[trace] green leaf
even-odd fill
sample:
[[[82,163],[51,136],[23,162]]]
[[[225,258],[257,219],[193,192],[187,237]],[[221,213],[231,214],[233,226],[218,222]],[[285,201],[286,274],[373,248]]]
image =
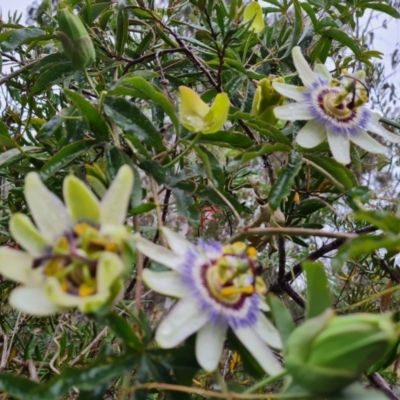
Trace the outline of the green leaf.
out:
[[[65,94],[71,101],[80,112],[83,118],[88,124],[91,130],[96,136],[100,140],[107,141],[109,137],[109,128],[104,119],[98,110],[88,101],[81,95],[68,89],[64,89]]]
[[[307,301],[306,318],[309,319],[316,317],[332,306],[332,302],[331,295],[324,267],[321,263],[319,263],[308,261],[302,261],[302,267],[306,274],[307,280]]]
[[[244,164],[253,159],[259,157],[263,155],[267,155],[279,151],[286,152],[290,152],[291,148],[288,146],[281,144],[271,144],[265,143],[267,144],[259,145],[255,146],[241,153],[232,160],[228,165],[228,171],[231,171],[235,169],[240,165]]]
[[[64,63],[55,64],[39,75],[38,79],[34,85],[31,90],[31,94],[37,94],[43,90],[52,86],[62,81],[75,73],[75,69],[73,67],[68,61]]]
[[[295,329],[295,325],[293,321],[292,317],[289,311],[285,306],[281,300],[273,294],[269,294],[267,299],[269,304],[274,321],[277,328],[281,337],[284,347],[290,335],[293,331]]]
[[[364,221],[373,225],[382,230],[386,233],[400,234],[400,220],[389,211],[372,211],[363,210],[356,212],[355,217],[358,221]]]
[[[172,190],[175,200],[178,213],[185,218],[186,218],[191,226],[197,228],[200,226],[200,215],[199,211],[196,207],[193,197],[192,193],[182,190],[178,188],[173,188]]]
[[[336,28],[330,28],[320,32],[323,35],[331,37],[345,46],[351,49],[354,53],[357,58],[361,58],[361,53],[359,48],[358,47],[355,43],[354,39],[350,38],[344,31]]]
[[[31,391],[39,387],[39,384],[28,379],[18,376],[5,373],[0,373],[0,393],[6,393],[10,395],[19,399],[30,399],[30,395]]]
[[[255,143],[252,139],[245,135],[241,133],[228,131],[222,131],[211,134],[203,135],[199,138],[201,143],[207,143],[216,145],[222,147],[226,147],[241,148],[241,149],[250,147]]]
[[[292,54],[291,53],[292,49],[297,45],[300,38],[303,27],[303,18],[301,5],[299,1],[297,0],[293,0],[294,12],[294,21],[291,41],[286,51],[282,57],[281,56],[281,60],[285,59],[287,57]]]
[[[294,152],[289,155],[288,163],[279,171],[277,179],[275,183],[272,187],[269,194],[268,198],[268,202],[270,206],[275,211],[279,206],[281,202],[291,191],[294,180],[298,173],[301,167],[302,161],[302,155],[299,153],[294,153]]]
[[[1,119],[0,122],[0,144],[1,146],[5,146],[7,148],[14,148],[15,146],[14,140],[12,139],[10,135],[7,127],[3,121]]]
[[[136,136],[150,147],[154,147],[158,151],[163,151],[164,149],[160,133],[145,115],[131,102],[122,98],[118,98],[106,97],[104,108],[107,115],[114,120],[117,125],[126,132],[130,133]]]
[[[35,38],[41,36],[46,35],[46,32],[40,29],[34,28],[24,28],[18,29],[13,31],[1,45],[2,50],[6,51],[10,51],[15,50],[18,46],[22,44],[29,39]]]
[[[215,186],[219,189],[223,190],[225,181],[224,173],[220,162],[213,153],[208,150],[203,146],[194,146],[194,148],[199,157],[201,158],[205,166],[207,173],[208,177],[211,178]]]
[[[400,14],[398,10],[388,4],[386,4],[382,2],[366,2],[368,3],[358,5],[360,8],[371,9],[378,11],[380,11],[391,16],[395,18],[400,18]]]
[[[116,29],[116,52],[119,57],[124,53],[125,46],[128,38],[129,18],[127,10],[124,5],[126,3],[120,3],[118,9]]]
[[[137,90],[136,97],[142,98],[146,100],[150,99],[164,111],[170,118],[177,132],[179,131],[179,121],[175,111],[174,105],[172,103],[158,88],[147,81],[141,77],[135,76],[135,72],[132,77],[128,75],[124,77],[119,81],[123,84],[129,85]]]
[[[135,350],[143,349],[143,345],[140,340],[136,334],[133,330],[131,325],[123,318],[114,313],[110,313],[105,317],[105,321],[107,325],[114,333],[118,338],[122,340],[125,345]]]
[[[163,184],[165,181],[165,170],[157,163],[153,161],[144,161],[139,164],[139,167],[145,171],[152,175],[158,184]]]
[[[393,251],[400,252],[400,242],[397,237],[389,237],[381,235],[360,235],[360,236],[345,243],[339,250],[332,262],[332,268],[335,270],[339,269],[346,261],[356,258],[364,254],[368,254],[380,249],[385,249],[388,251]]]
[[[41,179],[45,181],[54,174],[69,164],[81,155],[89,151],[89,150],[95,143],[95,141],[82,140],[65,146],[58,152],[47,161],[41,169],[40,173]]]
[[[311,165],[323,174],[341,191],[348,190],[357,185],[357,181],[353,173],[348,169],[344,166],[333,159],[328,157],[309,155],[311,154],[306,154],[303,158],[311,162]]]

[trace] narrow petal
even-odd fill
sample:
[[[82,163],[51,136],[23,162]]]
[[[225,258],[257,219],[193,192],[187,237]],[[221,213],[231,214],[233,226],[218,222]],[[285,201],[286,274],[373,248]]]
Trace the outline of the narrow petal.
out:
[[[165,348],[171,348],[177,345],[204,326],[207,321],[207,316],[199,307],[194,299],[190,298],[185,298],[178,301],[177,303],[168,314],[161,322],[157,329],[155,338],[160,347]]]
[[[161,230],[164,235],[166,240],[167,240],[169,246],[174,253],[179,255],[181,256],[185,256],[190,249],[195,247],[193,244],[172,230],[164,226]]]
[[[350,140],[357,145],[363,149],[367,151],[372,153],[385,154],[386,150],[386,147],[382,145],[377,141],[370,136],[369,134],[362,130],[359,130],[356,135],[354,135],[350,136]]]
[[[234,329],[234,333],[252,355],[256,359],[260,365],[268,374],[272,376],[280,373],[283,369],[279,362],[275,357],[273,353],[265,343],[254,330],[254,328],[248,327],[242,328]]]
[[[326,129],[323,125],[316,122],[316,120],[309,120],[305,125],[298,133],[296,137],[296,141],[301,147],[306,148],[312,148],[317,146],[323,142],[327,137],[326,133]]]
[[[307,89],[305,87],[301,87],[287,84],[275,81],[272,82],[273,87],[277,92],[286,97],[297,101],[304,101],[305,98],[303,94],[307,92]]]
[[[327,68],[322,64],[316,64],[314,68],[314,72],[318,75],[323,79],[328,81],[332,80],[332,77]]]
[[[89,222],[100,223],[100,206],[99,202],[95,196],[82,181],[71,175],[65,178],[63,184],[63,194],[66,205],[71,217],[74,222]]]
[[[109,252],[103,252],[99,259],[98,263],[97,276],[97,292],[109,291],[110,288],[118,278],[121,278],[125,270],[124,265],[121,259],[117,254]]]
[[[50,245],[49,243],[37,229],[33,224],[29,218],[25,215],[21,213],[16,213],[11,216],[9,225],[10,231],[14,239],[28,252],[33,256],[36,257],[43,255],[45,253],[46,247]]]
[[[181,298],[189,295],[189,293],[185,286],[182,283],[181,275],[174,271],[160,272],[155,272],[148,269],[143,270],[142,279],[148,287],[156,292],[164,295],[173,297],[177,298]]]
[[[183,257],[161,246],[155,244],[145,239],[138,234],[134,234],[133,238],[136,244],[137,249],[145,255],[151,259],[174,270],[177,270],[180,264],[184,261]]]
[[[227,329],[227,325],[223,323],[217,322],[216,324],[212,323],[206,323],[198,332],[196,338],[196,346],[195,348],[197,361],[204,370],[211,372],[217,369],[223,349]]]
[[[72,229],[72,222],[62,201],[54,194],[47,189],[40,179],[39,174],[32,172],[27,175],[25,182],[25,197],[33,218],[39,230],[48,241],[53,242]]]
[[[345,135],[336,134],[327,129],[327,135],[329,146],[335,160],[345,165],[350,163],[350,143],[349,138]]]
[[[207,134],[214,133],[222,129],[227,120],[228,116],[229,109],[230,103],[228,95],[225,93],[218,93],[209,111],[204,120],[206,124],[207,128],[202,131],[202,133]]]
[[[303,83],[306,87],[311,88],[313,84],[318,78],[318,77],[311,69],[309,65],[305,59],[301,51],[300,47],[295,46],[292,51],[293,61],[301,79]]]
[[[375,113],[371,112],[371,117],[367,125],[367,130],[380,136],[389,141],[393,143],[400,143],[400,136],[392,133],[380,125],[379,118]]]
[[[130,167],[124,164],[119,170],[114,180],[105,195],[101,201],[101,224],[119,225],[123,224],[131,195],[133,186],[133,173]]]
[[[46,282],[46,286],[45,293],[48,299],[54,304],[64,309],[73,308],[78,307],[82,301],[82,298],[76,295],[69,294],[63,290],[60,283],[57,279],[53,277],[49,277]]]
[[[257,323],[254,325],[254,329],[261,338],[263,340],[270,346],[276,349],[282,349],[282,344],[280,336],[277,330],[272,324],[265,316],[261,314],[258,317]]]
[[[47,316],[62,311],[62,309],[48,299],[46,295],[43,287],[18,287],[12,291],[9,298],[9,302],[12,307],[24,313],[32,315],[41,316]]]
[[[34,286],[42,284],[44,281],[43,271],[39,269],[33,269],[33,257],[29,254],[25,252],[16,250],[6,247],[0,247],[0,273],[7,279],[30,286]]]
[[[279,119],[292,121],[299,120],[309,120],[314,118],[314,117],[308,104],[306,103],[291,103],[283,106],[279,106],[274,108],[274,112],[275,116]]]

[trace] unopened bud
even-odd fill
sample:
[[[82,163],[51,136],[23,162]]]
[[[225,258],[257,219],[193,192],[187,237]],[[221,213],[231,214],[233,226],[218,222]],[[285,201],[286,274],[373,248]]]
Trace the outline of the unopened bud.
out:
[[[344,316],[335,316],[332,310],[328,310],[316,318],[310,319],[294,331],[288,341],[286,351],[286,367],[296,383],[315,393],[326,394],[337,392],[356,380],[373,365],[381,359],[395,345],[397,337],[396,327],[391,314],[376,315],[370,314],[359,314]]]
[[[84,69],[93,63],[96,57],[95,50],[91,39],[84,25],[78,16],[77,16],[66,7],[59,9],[58,15],[59,29],[57,35],[62,44],[64,52],[74,68],[78,70]]]

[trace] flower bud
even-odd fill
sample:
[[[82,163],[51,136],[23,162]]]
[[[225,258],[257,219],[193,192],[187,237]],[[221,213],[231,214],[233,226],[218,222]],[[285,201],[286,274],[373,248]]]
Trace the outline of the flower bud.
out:
[[[296,383],[315,393],[326,394],[337,392],[356,380],[374,364],[380,360],[396,344],[396,327],[390,314],[377,315],[369,314],[359,314],[344,316],[335,316],[332,310],[328,310],[316,318],[310,319],[294,331],[288,341],[286,351],[286,367]]]
[[[57,35],[62,44],[64,52],[74,68],[78,70],[84,69],[90,65],[95,61],[96,56],[93,43],[84,25],[78,16],[65,7],[60,9],[58,13],[59,29]]]
[[[252,109],[251,115],[255,117],[260,119],[272,125],[276,124],[277,120],[275,116],[273,111],[275,106],[283,104],[284,97],[280,94],[273,88],[272,83],[274,81],[284,83],[284,78],[275,78],[274,76],[270,76],[259,81],[255,83],[257,87],[253,100]]]

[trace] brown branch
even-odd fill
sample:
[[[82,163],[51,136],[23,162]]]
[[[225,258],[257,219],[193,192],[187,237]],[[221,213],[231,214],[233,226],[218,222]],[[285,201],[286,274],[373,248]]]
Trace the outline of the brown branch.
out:
[[[289,272],[285,274],[284,278],[286,282],[290,283],[300,275],[303,271],[301,265],[303,261],[308,260],[315,261],[322,257],[331,251],[336,250],[345,243],[346,239],[344,238],[339,238],[325,245],[313,252],[308,255],[305,259],[293,266]],[[376,231],[379,229],[373,226],[368,226],[368,227],[357,230],[353,233],[356,234],[371,233]],[[270,287],[270,291],[278,295],[282,294],[283,292],[279,283],[280,282],[276,282]]]
[[[284,236],[278,236],[278,248],[279,264],[278,279],[278,283],[281,289],[301,307],[305,309],[305,302],[301,297],[290,285],[285,279],[286,258],[285,241]]]
[[[367,378],[373,387],[375,388],[386,395],[390,400],[400,400],[400,398],[392,389],[388,384],[382,377],[379,373],[374,373],[370,375],[366,375]]]

